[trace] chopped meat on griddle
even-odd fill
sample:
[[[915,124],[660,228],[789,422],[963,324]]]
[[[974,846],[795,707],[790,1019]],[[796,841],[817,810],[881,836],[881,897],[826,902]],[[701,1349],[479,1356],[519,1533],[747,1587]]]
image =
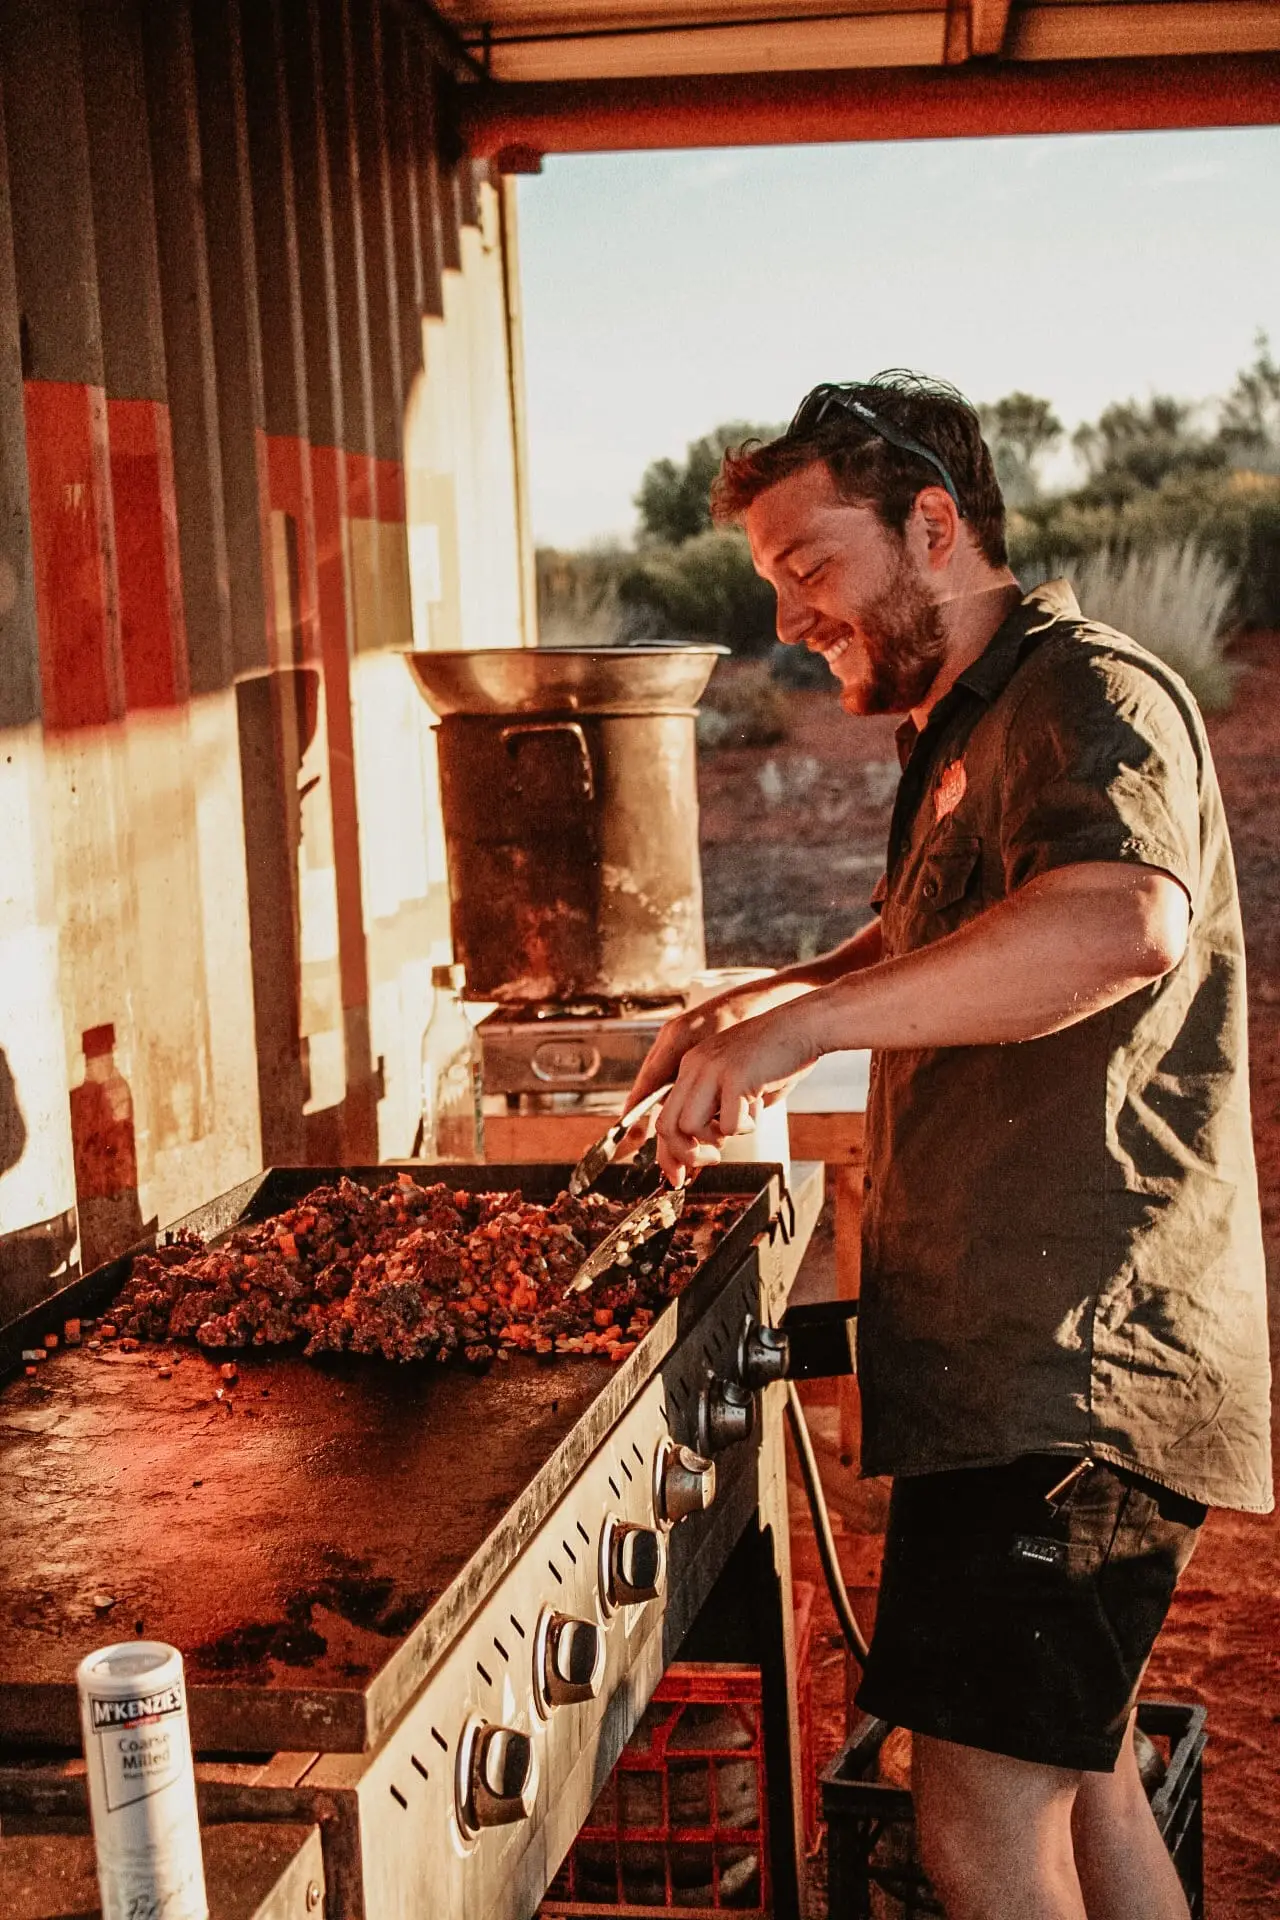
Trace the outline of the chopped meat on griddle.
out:
[[[343,1177],[268,1220],[241,1226],[210,1247],[186,1232],[136,1259],[112,1315],[121,1336],[150,1341],[191,1339],[212,1350],[304,1343],[307,1355],[348,1352],[401,1360],[460,1360],[479,1371],[515,1352],[596,1354],[620,1360],[642,1339],[665,1302],[680,1292],[699,1262],[688,1226],[678,1231],[666,1261],[609,1276],[585,1294],[566,1295],[568,1282],[625,1212],[625,1204],[592,1192],[576,1200],[564,1192],[548,1205],[528,1201],[518,1192],[469,1193],[438,1184],[424,1187],[403,1175],[374,1190]]]

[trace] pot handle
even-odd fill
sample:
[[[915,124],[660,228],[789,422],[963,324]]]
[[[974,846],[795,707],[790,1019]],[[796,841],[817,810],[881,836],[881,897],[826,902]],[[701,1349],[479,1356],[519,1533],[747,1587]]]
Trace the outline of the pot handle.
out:
[[[536,735],[567,733],[575,740],[581,756],[581,792],[586,800],[593,801],[595,797],[594,773],[588,743],[583,729],[577,721],[558,720],[515,723],[502,729],[501,738],[508,751],[514,754],[521,738]]]

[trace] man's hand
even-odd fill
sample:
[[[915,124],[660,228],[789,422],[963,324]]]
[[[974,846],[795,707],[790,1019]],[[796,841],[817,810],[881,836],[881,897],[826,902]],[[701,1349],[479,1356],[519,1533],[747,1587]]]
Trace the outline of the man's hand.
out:
[[[763,1107],[782,1095],[819,1058],[802,1002],[798,1005],[784,1005],[714,1033],[683,1055],[673,1091],[663,1105],[657,1121],[658,1160],[672,1184],[680,1184],[689,1170],[719,1159],[719,1141],[750,1130]]]
[[[675,1080],[682,1061],[690,1051],[722,1033],[769,1010],[781,1000],[798,997],[811,989],[806,984],[786,983],[781,974],[734,987],[675,1016],[663,1026],[644,1061],[623,1107],[624,1113],[662,1085]]]
[[[882,948],[879,920],[872,920],[834,951],[807,962],[796,963],[769,976],[735,986],[673,1018],[664,1025],[645,1060],[624,1106],[624,1112],[661,1086],[675,1080],[681,1061],[691,1049],[739,1024],[796,1001],[821,986],[878,962]]]

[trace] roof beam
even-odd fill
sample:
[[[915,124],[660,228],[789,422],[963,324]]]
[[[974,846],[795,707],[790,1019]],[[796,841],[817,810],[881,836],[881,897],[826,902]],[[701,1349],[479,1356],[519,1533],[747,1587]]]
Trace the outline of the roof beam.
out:
[[[1268,53],[1176,59],[1159,58],[969,65],[932,71],[917,69],[748,74],[542,84],[469,86],[455,90],[454,107],[467,150],[477,157],[502,158],[504,149],[518,149],[523,166],[552,153],[1141,130],[1280,123],[1280,55]]]
[[[969,0],[970,32],[970,52],[972,57],[992,57],[1000,55],[1004,47],[1012,0]]]
[[[1121,4],[1080,4],[1080,0],[1066,0],[1066,4],[1046,2],[1019,7],[1004,49],[1009,58],[1035,60],[1242,53],[1280,50],[1280,7],[1272,0],[1122,0]]]
[[[943,58],[947,14],[942,8],[921,8],[910,12],[718,21],[636,29],[596,28],[586,31],[491,36],[488,45],[489,78],[501,83],[569,82],[698,74],[713,75],[793,69],[797,64],[808,70],[939,65]]]

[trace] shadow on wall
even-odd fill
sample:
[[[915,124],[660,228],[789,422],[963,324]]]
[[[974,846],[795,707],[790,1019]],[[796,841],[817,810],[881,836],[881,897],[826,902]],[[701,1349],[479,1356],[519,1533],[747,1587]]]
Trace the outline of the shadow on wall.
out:
[[[107,1023],[85,1031],[81,1037],[86,1069],[83,1082],[70,1089],[69,1096],[82,1271],[88,1272],[134,1244],[159,1224],[154,1219],[144,1224],[140,1210],[134,1108],[130,1086],[115,1061],[115,1027]]]
[[[49,1294],[55,1276],[70,1278],[69,1264],[78,1234],[75,1209],[68,1209],[61,1214],[0,1237],[0,1327],[8,1323]],[[0,1178],[19,1164],[28,1144],[28,1132],[7,1053],[0,1047]]]

